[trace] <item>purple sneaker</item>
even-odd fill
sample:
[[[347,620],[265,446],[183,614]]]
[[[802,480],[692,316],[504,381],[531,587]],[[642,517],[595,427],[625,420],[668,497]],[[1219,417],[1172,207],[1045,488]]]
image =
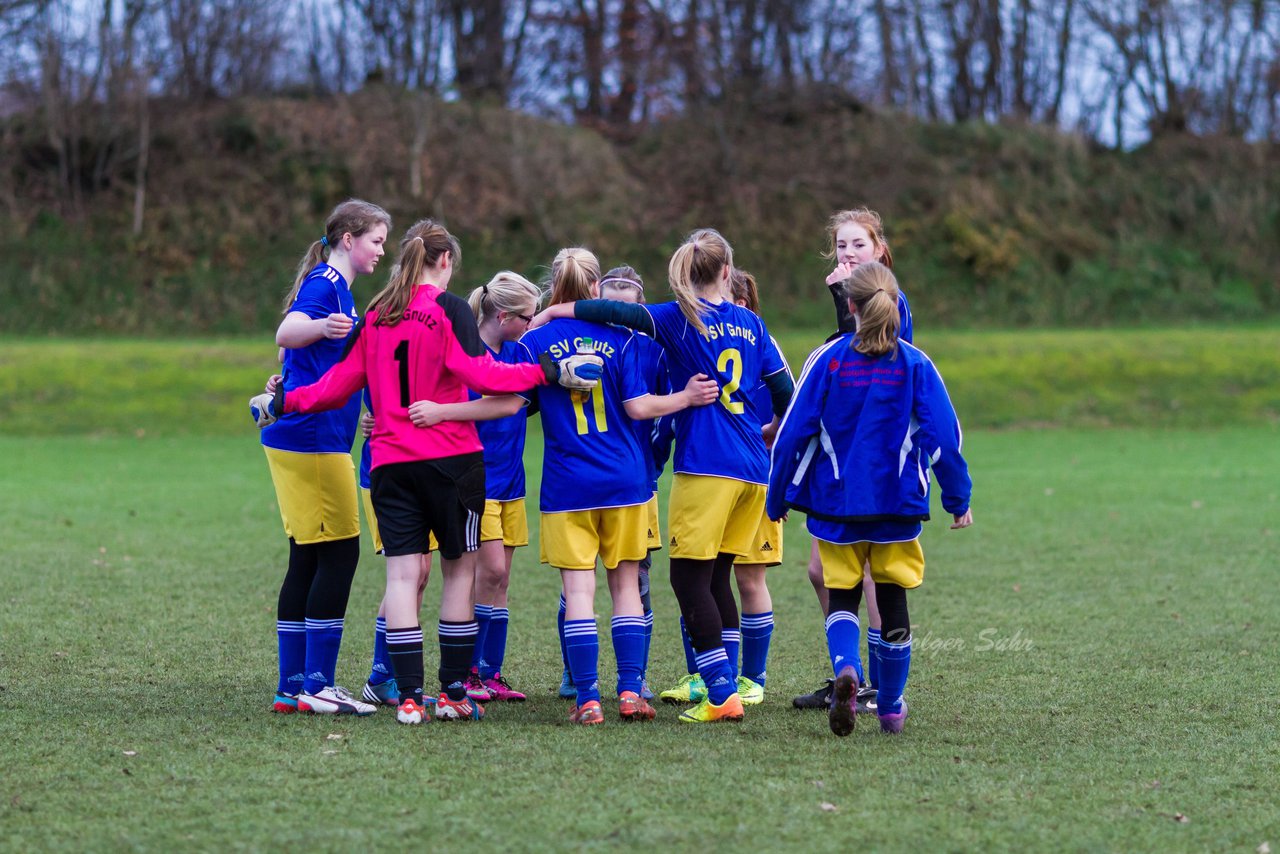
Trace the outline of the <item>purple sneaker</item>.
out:
[[[847,736],[854,731],[856,716],[856,700],[859,682],[855,669],[847,665],[840,672],[834,681],[831,704],[829,710],[829,723],[831,731],[838,736]]]
[[[898,734],[902,732],[905,721],[908,715],[907,701],[903,700],[900,702],[901,708],[900,712],[893,714],[878,714],[881,730],[884,734]]]

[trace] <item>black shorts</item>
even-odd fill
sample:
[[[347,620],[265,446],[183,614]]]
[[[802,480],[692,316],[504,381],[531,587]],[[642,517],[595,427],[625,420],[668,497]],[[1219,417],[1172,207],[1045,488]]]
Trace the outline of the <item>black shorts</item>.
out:
[[[434,533],[442,559],[455,560],[479,547],[479,527],[485,504],[485,475],[482,452],[429,460],[390,464],[374,468],[371,474],[371,496],[386,556],[396,556],[424,553],[428,550],[428,533]]]

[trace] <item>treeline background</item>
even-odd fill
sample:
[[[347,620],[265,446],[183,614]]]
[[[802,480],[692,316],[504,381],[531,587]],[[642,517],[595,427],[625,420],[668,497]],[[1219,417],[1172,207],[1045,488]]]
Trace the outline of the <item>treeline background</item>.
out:
[[[1280,0],[795,0],[265,0],[103,0],[79,2],[0,1],[0,292],[6,303],[0,331],[153,334],[250,331],[272,326],[294,263],[334,203],[352,194],[380,202],[396,215],[398,230],[424,214],[442,218],[464,241],[464,285],[506,266],[536,276],[560,245],[587,244],[609,265],[627,261],[645,273],[653,300],[665,291],[665,258],[688,229],[718,226],[761,281],[772,321],[824,323],[824,219],[837,208],[866,204],[884,213],[903,285],[932,324],[958,326],[1097,325],[1257,319],[1280,311]]]

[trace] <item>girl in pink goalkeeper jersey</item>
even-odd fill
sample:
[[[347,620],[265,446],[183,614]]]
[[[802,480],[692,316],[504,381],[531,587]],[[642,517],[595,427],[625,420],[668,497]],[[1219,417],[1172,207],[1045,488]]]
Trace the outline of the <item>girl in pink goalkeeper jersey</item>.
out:
[[[438,719],[480,718],[484,711],[467,698],[465,688],[477,632],[472,600],[480,517],[484,512],[485,480],[481,443],[472,422],[444,422],[424,428],[415,427],[409,417],[410,404],[422,399],[445,403],[467,401],[467,387],[484,394],[505,394],[547,384],[562,376],[561,365],[547,358],[540,364],[502,364],[493,359],[484,346],[468,303],[445,291],[460,257],[459,243],[444,227],[424,219],[405,232],[388,286],[372,300],[341,361],[314,384],[286,392],[278,388],[272,408],[276,413],[323,411],[340,405],[367,384],[377,416],[371,440],[371,495],[387,558],[386,618],[388,655],[401,692],[397,720],[414,725],[427,719],[423,699],[423,643],[416,598],[420,555],[426,550],[429,531],[439,540],[443,583],[439,630],[441,692],[435,709]],[[566,366],[565,385],[572,382]]]

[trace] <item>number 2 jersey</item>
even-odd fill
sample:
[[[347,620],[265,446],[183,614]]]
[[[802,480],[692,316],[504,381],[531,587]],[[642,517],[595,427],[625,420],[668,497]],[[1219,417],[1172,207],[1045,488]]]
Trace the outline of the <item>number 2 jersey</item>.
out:
[[[693,375],[703,372],[721,385],[721,397],[710,405],[685,409],[674,415],[675,437],[674,471],[678,473],[724,477],[763,485],[768,481],[769,457],[761,435],[761,425],[771,422],[772,413],[765,408],[770,399],[754,393],[766,377],[788,369],[762,320],[749,310],[724,301],[716,304],[700,301],[701,316],[709,332],[701,335],[686,319],[676,302],[645,306],[656,329],[655,337],[665,350],[671,388],[682,390]]]
[[[432,459],[482,451],[482,446],[473,422],[444,422],[428,428],[414,427],[407,413],[413,401],[428,400],[440,403],[466,402],[468,387],[485,394],[502,394],[523,391],[548,382],[548,372],[539,364],[502,364],[492,358],[483,342],[467,302],[430,284],[418,285],[398,324],[379,325],[380,310],[370,311],[354,332],[342,359],[313,384],[277,393],[277,412],[320,412],[343,405],[353,393],[368,385],[376,424],[370,440],[371,468],[393,463]]]
[[[559,319],[526,333],[517,343],[517,360],[536,363],[544,352],[557,361],[576,353],[584,338],[593,340],[593,352],[604,360],[604,373],[598,385],[588,392],[571,391],[557,385],[539,389],[538,398],[545,442],[539,509],[545,513],[621,507],[646,503],[652,495],[650,457],[643,452],[633,421],[626,414],[623,402],[649,394],[634,334],[626,329],[570,319]]]

